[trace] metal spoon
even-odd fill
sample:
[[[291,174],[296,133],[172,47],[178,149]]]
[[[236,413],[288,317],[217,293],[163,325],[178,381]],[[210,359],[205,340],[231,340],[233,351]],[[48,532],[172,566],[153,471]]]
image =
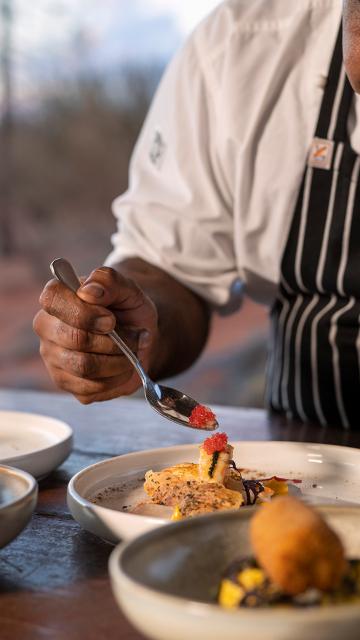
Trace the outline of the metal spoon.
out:
[[[213,425],[204,427],[198,427],[189,423],[189,416],[193,410],[199,403],[185,394],[177,390],[156,383],[151,380],[142,367],[138,359],[118,334],[116,330],[112,330],[107,335],[112,339],[128,358],[136,370],[140,378],[143,385],[145,397],[154,410],[155,410],[163,416],[186,427],[210,431],[215,430],[218,426],[217,420]],[[53,260],[50,266],[51,272],[57,279],[69,288],[76,294],[81,284],[71,264],[63,258]]]

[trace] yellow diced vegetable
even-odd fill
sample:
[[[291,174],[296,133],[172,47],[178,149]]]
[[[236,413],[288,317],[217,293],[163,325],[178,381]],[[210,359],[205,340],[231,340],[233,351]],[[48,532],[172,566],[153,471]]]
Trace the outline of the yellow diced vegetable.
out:
[[[250,591],[262,585],[265,581],[265,577],[264,573],[261,569],[257,568],[248,568],[240,572],[237,577],[240,583],[246,591]]]
[[[182,519],[183,518],[180,510],[179,506],[176,506],[172,514],[171,519],[173,521],[177,521]]]
[[[228,608],[232,608],[236,607],[240,603],[243,598],[245,594],[244,590],[241,587],[230,580],[226,579],[223,579],[220,586],[218,601],[221,606]]]

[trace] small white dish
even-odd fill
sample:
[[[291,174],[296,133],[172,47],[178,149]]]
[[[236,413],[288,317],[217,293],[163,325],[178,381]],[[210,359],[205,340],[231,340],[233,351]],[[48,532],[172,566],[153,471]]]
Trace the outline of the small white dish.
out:
[[[36,505],[38,489],[36,480],[29,474],[23,471],[4,465],[0,465],[0,548],[2,548],[16,537],[23,529],[30,519]]]
[[[58,467],[71,453],[73,437],[71,428],[64,422],[47,416],[13,411],[0,411],[0,463],[12,466],[28,472],[38,479],[42,478]]]
[[[198,445],[183,445],[174,447],[143,451],[124,455],[89,466],[78,473],[72,478],[68,486],[68,506],[73,516],[83,528],[112,542],[132,538],[169,521],[168,508],[159,506],[156,515],[142,515],[129,513],[129,509],[147,498],[142,488],[145,472],[149,469],[156,470],[182,462],[197,462],[199,453]],[[273,475],[302,480],[298,486],[304,499],[309,502],[320,503],[331,503],[360,504],[360,450],[346,447],[306,443],[268,441],[246,442],[231,443],[234,447],[234,459],[239,467],[250,469],[264,477]]]
[[[248,507],[240,511],[222,512],[190,519],[151,531],[135,540],[118,546],[110,556],[109,569],[113,593],[118,604],[133,625],[144,635],[155,640],[218,640],[222,638],[229,640],[249,639],[254,640],[338,640],[359,640],[360,608],[359,603],[299,609],[283,607],[279,609],[244,609],[226,610],[216,604],[216,593],[222,574],[234,559],[251,554],[249,535],[249,522],[253,511]],[[360,557],[360,508],[327,506],[320,509],[327,521],[341,535],[348,557]]]

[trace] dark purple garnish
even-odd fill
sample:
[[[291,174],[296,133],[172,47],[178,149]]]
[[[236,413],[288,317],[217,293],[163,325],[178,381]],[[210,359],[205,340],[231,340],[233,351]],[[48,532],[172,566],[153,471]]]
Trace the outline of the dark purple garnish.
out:
[[[246,502],[248,505],[252,505],[256,502],[258,495],[264,491],[264,487],[262,483],[257,480],[243,480],[243,483],[246,495]]]

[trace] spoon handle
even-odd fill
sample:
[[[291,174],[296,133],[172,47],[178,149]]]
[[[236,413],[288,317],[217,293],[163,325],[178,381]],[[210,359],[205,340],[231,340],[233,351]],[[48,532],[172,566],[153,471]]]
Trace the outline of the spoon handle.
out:
[[[141,365],[139,360],[122,339],[116,330],[112,330],[108,335],[113,341],[123,352],[127,357],[134,367],[140,377],[144,386],[148,381],[148,377]]]
[[[75,293],[76,293],[81,285],[80,281],[70,262],[63,258],[57,258],[50,265],[51,272],[56,278]],[[148,377],[141,365],[138,359],[135,355],[129,348],[119,335],[116,330],[112,330],[108,334],[113,341],[123,352],[131,362],[140,377],[144,386],[148,381]]]

